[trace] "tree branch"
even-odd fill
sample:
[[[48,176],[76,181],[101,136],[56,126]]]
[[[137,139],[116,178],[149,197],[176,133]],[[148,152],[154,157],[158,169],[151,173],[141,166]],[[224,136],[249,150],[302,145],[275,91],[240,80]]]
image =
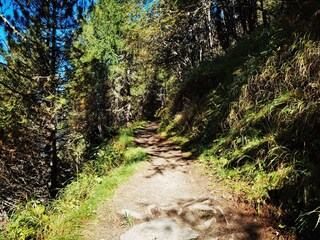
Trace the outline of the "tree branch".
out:
[[[13,92],[20,95],[24,97],[27,97],[27,95],[19,91],[5,83],[1,81],[0,80],[0,85],[1,85]]]
[[[23,39],[23,41],[26,41],[26,37],[16,29],[16,27],[11,24],[6,17],[2,14],[0,14],[0,20],[1,18],[3,22],[10,27],[15,34]]]

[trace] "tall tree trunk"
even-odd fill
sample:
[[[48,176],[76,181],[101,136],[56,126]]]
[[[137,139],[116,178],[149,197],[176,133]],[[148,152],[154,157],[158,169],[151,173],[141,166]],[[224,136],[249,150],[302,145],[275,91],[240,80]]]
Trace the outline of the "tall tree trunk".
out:
[[[213,46],[213,41],[212,30],[211,23],[212,25],[211,18],[211,13],[210,8],[211,10],[211,5],[209,4],[207,8],[207,22],[206,20],[207,24],[208,34],[209,46],[210,52],[212,52]]]
[[[257,22],[257,11],[256,0],[253,0],[249,1],[247,8],[248,6],[248,18],[249,32],[251,32],[255,30]]]
[[[264,0],[260,0],[261,9],[263,22],[263,25],[266,26],[268,25],[267,14],[264,8]]]
[[[51,153],[50,158],[51,164],[51,195],[54,196],[56,195],[58,184],[58,174],[59,176],[58,167],[58,163],[57,140],[57,126],[58,122],[55,111],[56,104],[54,99],[51,103],[51,112],[52,116],[50,116],[51,121],[50,128],[50,132],[49,137],[50,135],[49,143],[51,146]],[[58,3],[55,1],[53,1],[52,6],[52,11],[51,16],[52,22],[50,27],[51,31],[51,37],[50,56],[50,71],[51,95],[57,96],[58,80],[55,76],[57,72],[57,5]]]

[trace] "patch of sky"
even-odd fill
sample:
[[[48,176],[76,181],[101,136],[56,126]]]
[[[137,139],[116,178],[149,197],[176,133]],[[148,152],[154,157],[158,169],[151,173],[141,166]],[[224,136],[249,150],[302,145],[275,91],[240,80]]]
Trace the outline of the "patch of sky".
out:
[[[0,14],[3,18],[6,15],[10,17],[14,16],[13,15],[12,1],[1,1],[2,4],[0,8]],[[6,52],[8,52],[7,37],[4,26],[4,24],[1,24],[0,27],[0,47]],[[0,52],[0,62],[2,63],[6,63],[5,59],[4,58]]]
[[[144,4],[143,9],[146,10],[150,9],[157,1],[158,3],[158,0],[146,0]]]

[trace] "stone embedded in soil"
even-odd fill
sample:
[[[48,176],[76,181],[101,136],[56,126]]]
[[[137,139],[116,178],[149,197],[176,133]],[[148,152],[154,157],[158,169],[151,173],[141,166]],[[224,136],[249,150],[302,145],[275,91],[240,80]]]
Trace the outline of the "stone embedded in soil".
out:
[[[202,231],[208,230],[209,229],[213,227],[215,226],[213,225],[215,225],[217,221],[216,218],[212,218],[206,221],[202,224],[197,226],[198,229]]]
[[[197,203],[195,204],[194,204],[188,207],[191,211],[215,211],[215,209],[213,207],[206,204],[201,203]]]
[[[183,217],[184,221],[190,224],[195,225],[198,221],[198,217],[195,216],[192,212],[188,211],[184,212],[181,216]]]
[[[189,227],[181,226],[178,222],[173,219],[167,218],[162,219],[157,219],[149,222],[145,222],[141,224],[135,226],[121,236],[119,240],[177,240],[195,240],[199,238],[199,233],[193,230]]]
[[[147,215],[136,212],[131,210],[125,209],[123,210],[119,213],[125,217],[128,216],[134,219],[141,220],[145,219],[147,216]]]

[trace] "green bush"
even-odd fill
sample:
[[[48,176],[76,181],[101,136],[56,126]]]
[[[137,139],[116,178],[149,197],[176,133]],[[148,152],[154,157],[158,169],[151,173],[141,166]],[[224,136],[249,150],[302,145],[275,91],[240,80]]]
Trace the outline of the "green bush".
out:
[[[28,202],[25,206],[21,205],[14,211],[11,215],[10,221],[6,228],[2,234],[3,234],[4,239],[20,240],[31,239],[44,239],[49,227],[49,217],[46,213],[46,207],[38,201],[33,200]]]

